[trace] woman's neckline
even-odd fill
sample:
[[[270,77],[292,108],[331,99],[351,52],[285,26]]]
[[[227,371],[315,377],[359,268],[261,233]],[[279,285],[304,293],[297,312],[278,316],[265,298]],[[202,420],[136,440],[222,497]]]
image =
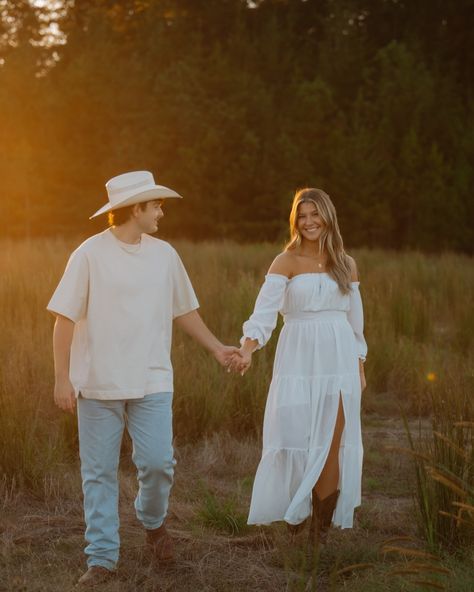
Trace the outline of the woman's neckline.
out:
[[[298,277],[304,276],[325,275],[329,275],[328,272],[306,272],[298,274],[297,274],[289,278],[283,274],[273,273],[267,275],[274,275],[278,276],[283,277],[290,281]]]
[[[323,275],[330,275],[326,272],[304,272],[302,273],[296,274],[289,278],[291,280],[298,277],[303,276]]]
[[[335,280],[330,276],[328,272],[307,272],[303,273],[297,274],[289,278],[283,274],[274,273],[270,273],[266,275],[271,275],[281,277],[285,279],[290,282],[294,279],[303,276],[307,276],[324,275],[328,276],[331,280],[335,282],[337,280]],[[355,281],[351,281],[351,285],[359,285],[360,281],[359,280]]]

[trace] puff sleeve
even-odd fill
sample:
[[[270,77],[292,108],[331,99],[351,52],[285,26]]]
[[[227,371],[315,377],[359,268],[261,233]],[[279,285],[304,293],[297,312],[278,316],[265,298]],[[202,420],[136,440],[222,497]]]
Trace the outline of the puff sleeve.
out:
[[[277,323],[278,313],[282,308],[284,300],[286,288],[289,280],[286,276],[278,274],[267,274],[264,282],[257,297],[253,313],[250,317],[243,325],[243,336],[240,343],[243,344],[246,338],[258,341],[257,349],[262,348],[268,341]]]
[[[367,354],[367,344],[365,340],[363,332],[364,328],[364,322],[363,307],[359,287],[359,282],[352,282],[351,285],[352,289],[350,295],[350,308],[347,314],[348,320],[354,332],[357,345],[358,356],[361,360],[365,361]]]

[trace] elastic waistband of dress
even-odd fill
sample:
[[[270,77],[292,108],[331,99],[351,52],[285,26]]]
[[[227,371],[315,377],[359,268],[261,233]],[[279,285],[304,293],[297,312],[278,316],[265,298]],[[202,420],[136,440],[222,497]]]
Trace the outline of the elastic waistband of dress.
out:
[[[284,315],[284,322],[288,323],[306,321],[338,321],[347,320],[347,313],[344,311],[340,311],[322,310],[320,311],[303,311],[295,313],[289,313]]]

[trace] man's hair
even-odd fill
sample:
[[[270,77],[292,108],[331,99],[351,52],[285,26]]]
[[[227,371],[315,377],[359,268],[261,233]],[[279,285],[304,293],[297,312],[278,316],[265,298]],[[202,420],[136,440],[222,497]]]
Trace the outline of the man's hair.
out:
[[[108,223],[110,227],[115,226],[119,226],[125,224],[130,219],[134,205],[139,205],[140,209],[145,210],[148,202],[140,202],[140,203],[127,206],[113,210],[108,213]]]

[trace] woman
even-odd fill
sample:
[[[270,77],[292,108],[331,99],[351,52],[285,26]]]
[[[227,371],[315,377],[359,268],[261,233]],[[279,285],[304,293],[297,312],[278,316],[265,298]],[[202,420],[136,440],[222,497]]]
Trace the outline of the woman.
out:
[[[280,520],[286,521],[293,536],[300,531],[311,513],[310,538],[311,543],[325,542],[331,522],[343,528],[352,527],[354,510],[360,503],[361,475],[363,453],[360,423],[361,392],[365,387],[364,364],[367,348],[363,333],[363,313],[355,261],[344,252],[334,206],[327,194],[321,190],[309,188],[298,191],[294,197],[290,218],[290,243],[271,265],[257,299],[253,313],[243,326],[241,358],[234,356],[233,367],[243,373],[250,367],[252,353],[265,345],[276,325],[278,312],[284,316],[284,325],[279,338],[274,363],[274,369],[266,406],[263,430],[263,452],[254,483],[248,524],[266,524]]]

